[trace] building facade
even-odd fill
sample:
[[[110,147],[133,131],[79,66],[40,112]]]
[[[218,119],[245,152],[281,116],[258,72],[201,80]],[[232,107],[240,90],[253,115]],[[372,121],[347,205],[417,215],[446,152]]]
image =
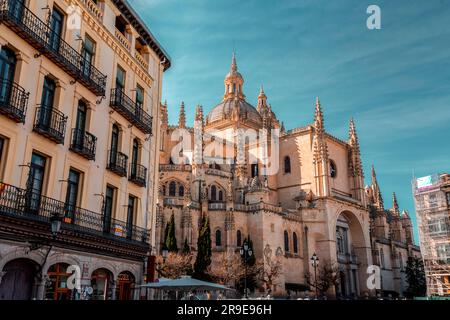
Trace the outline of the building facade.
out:
[[[163,72],[170,67],[170,58],[128,3],[122,0],[0,0],[0,294],[0,299],[132,299],[138,295],[132,288],[144,281],[145,268],[150,251],[152,220],[155,216],[157,193],[159,150],[159,105]],[[77,269],[82,282],[78,290],[72,290],[68,278]]]
[[[418,222],[420,239],[420,245],[423,258],[427,283],[427,294],[431,296],[450,296],[450,174],[436,174],[413,180],[412,184]]]
[[[377,217],[371,211],[384,212],[384,208],[378,207],[371,190],[376,190],[376,197],[381,197],[374,173],[371,187],[365,187],[358,139],[354,122],[350,121],[349,140],[343,141],[326,133],[321,103],[317,98],[313,124],[287,131],[277,118],[262,87],[255,107],[245,100],[244,79],[238,70],[234,54],[231,67],[224,81],[224,95],[221,103],[216,106],[204,117],[202,107],[197,105],[194,127],[186,127],[185,104],[181,104],[178,125],[168,125],[167,104],[161,105],[160,182],[158,207],[155,227],[156,247],[162,249],[164,241],[164,230],[173,214],[175,221],[178,249],[186,242],[195,253],[200,217],[207,216],[210,222],[212,238],[213,266],[221,261],[224,252],[237,255],[245,237],[251,236],[256,259],[260,259],[267,254],[281,259],[283,271],[272,291],[281,294],[307,289],[306,275],[314,273],[310,259],[315,252],[321,263],[336,266],[340,284],[330,289],[330,293],[342,296],[359,296],[376,293],[367,286],[367,266],[381,263],[374,257],[379,247],[387,246],[382,271],[383,286],[400,294],[405,286],[399,264],[410,255],[419,254],[417,247],[413,245],[411,220],[407,214],[401,216],[395,204],[393,214],[399,214],[394,225],[402,230],[403,237],[395,238],[389,228],[393,222],[386,220],[385,234],[376,233],[374,226]]]

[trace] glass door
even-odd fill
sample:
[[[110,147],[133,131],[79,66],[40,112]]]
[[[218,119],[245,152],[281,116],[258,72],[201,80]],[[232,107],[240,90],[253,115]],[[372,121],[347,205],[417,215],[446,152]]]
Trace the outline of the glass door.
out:
[[[74,223],[79,191],[80,177],[80,173],[72,169],[69,171],[69,175],[67,183],[66,202],[65,201],[66,216],[64,221],[67,223]]]
[[[33,153],[30,165],[28,180],[27,185],[27,208],[31,213],[36,214],[39,212],[41,197],[43,189],[43,183],[45,176],[45,171],[46,159],[45,157],[35,153]]]
[[[144,91],[142,87],[138,86],[137,85],[136,92],[136,107],[135,112],[137,119],[140,119],[142,114],[144,98]]]
[[[53,109],[54,99],[55,94],[56,86],[55,82],[51,79],[45,76],[43,90],[41,102],[41,110],[39,116],[39,125],[45,129],[49,128],[51,124],[52,113]]]
[[[50,29],[49,42],[50,48],[54,51],[59,51],[60,41],[63,29],[63,25],[64,15],[58,9],[54,8],[53,9],[50,21]]]
[[[12,84],[14,79],[14,75],[16,62],[16,58],[14,52],[6,48],[2,48],[0,52],[0,104],[9,105],[9,102],[11,95]]]
[[[105,233],[109,233],[111,229],[111,222],[113,210],[114,196],[114,188],[107,185],[105,197],[104,214],[104,225],[103,229]]]
[[[76,124],[74,132],[74,146],[79,150],[83,150],[85,143],[84,143],[86,127],[87,110],[87,106],[84,102],[80,100],[78,104],[77,115],[76,120]]]
[[[128,204],[127,217],[127,238],[130,239],[132,238],[133,226],[134,221],[135,203],[136,198],[132,196],[129,196]]]
[[[136,138],[135,140],[134,138],[133,143],[132,155],[131,170],[131,176],[136,178],[138,161],[139,153],[139,144]]]
[[[91,75],[90,74],[91,66],[94,62],[95,52],[95,43],[90,37],[86,36],[83,46],[82,54],[83,58],[82,62],[83,66],[83,74],[87,76]]]
[[[22,19],[24,7],[24,0],[18,0],[14,1],[9,1],[9,14],[14,20],[19,21]]]

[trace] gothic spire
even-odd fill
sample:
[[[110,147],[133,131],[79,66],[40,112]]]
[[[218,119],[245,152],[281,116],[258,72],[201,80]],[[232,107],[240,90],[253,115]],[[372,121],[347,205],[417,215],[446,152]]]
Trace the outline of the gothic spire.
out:
[[[384,205],[382,195],[378,184],[376,175],[374,165],[372,165],[372,185],[371,185],[373,192],[374,203],[380,210],[384,210]]]
[[[201,105],[197,105],[196,109],[195,118],[196,121],[201,121],[199,122],[203,123],[204,119],[202,106]]]
[[[325,137],[324,120],[320,102],[319,97],[317,97],[316,100],[315,108],[314,125],[313,123],[314,131],[314,158],[316,162],[321,160],[328,161],[328,152]]]
[[[264,113],[265,110],[267,106],[267,97],[264,91],[263,86],[264,85],[261,85],[260,92],[258,96],[257,110],[260,114]]]
[[[397,193],[393,192],[393,196],[392,201],[393,205],[392,207],[392,211],[395,215],[399,216],[400,214],[399,206],[397,201],[396,194]]]
[[[161,124],[167,126],[168,124],[168,115],[167,104],[167,100],[163,103],[165,104],[161,104]]]
[[[234,50],[232,56],[232,61],[231,65],[230,72],[237,72],[237,68],[236,55]]]
[[[359,142],[356,130],[355,124],[353,118],[350,119],[349,130],[349,140],[348,142],[351,148],[351,153],[352,157],[351,159],[352,163],[352,167],[354,175],[363,177],[363,172],[361,159]]]
[[[179,117],[179,121],[178,124],[179,128],[185,128],[186,126],[186,122],[185,107],[184,103],[182,100],[180,107]]]

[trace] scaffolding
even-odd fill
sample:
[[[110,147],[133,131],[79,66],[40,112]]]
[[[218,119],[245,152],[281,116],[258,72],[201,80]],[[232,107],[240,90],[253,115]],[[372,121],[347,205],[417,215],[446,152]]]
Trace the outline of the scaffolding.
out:
[[[412,185],[419,231],[421,252],[424,264],[427,286],[427,296],[450,296],[450,174],[438,174],[417,179],[413,179]]]

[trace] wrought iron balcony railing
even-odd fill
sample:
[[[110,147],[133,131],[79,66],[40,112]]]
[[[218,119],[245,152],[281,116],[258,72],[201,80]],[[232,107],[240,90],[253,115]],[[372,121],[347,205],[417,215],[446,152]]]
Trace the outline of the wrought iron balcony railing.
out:
[[[13,120],[19,123],[25,123],[26,111],[28,102],[29,94],[25,92],[23,88],[17,84],[8,80],[0,80],[0,112],[8,117]]]
[[[51,107],[42,106],[37,108],[34,126],[33,130],[38,133],[43,135],[53,141],[59,144],[64,144],[65,133],[66,129],[67,117],[61,111],[55,110]]]
[[[81,83],[97,95],[104,96],[106,88],[106,77],[76,50],[61,38],[60,35],[53,31],[48,24],[43,21],[18,0],[0,0],[0,21],[6,25],[34,47],[41,54],[46,56],[65,71],[77,81]]]
[[[12,217],[46,223],[50,224],[50,219],[54,214],[58,214],[62,219],[62,228],[89,234],[126,241],[131,241],[143,243],[148,242],[148,233],[146,229],[113,218],[105,219],[104,215],[88,210],[74,206],[70,206],[63,202],[47,197],[38,194],[31,191],[0,182],[0,215],[4,215]]]
[[[142,187],[146,187],[147,168],[141,165],[135,163],[131,163],[130,167],[130,171],[129,180],[130,181]]]
[[[125,177],[127,174],[127,168],[128,156],[124,154],[121,152],[114,150],[110,150],[108,153],[108,162],[107,169],[108,169],[121,176]]]
[[[76,128],[72,130],[72,138],[70,148],[73,152],[77,153],[82,156],[89,160],[95,160],[97,139],[95,136],[88,132]]]
[[[152,134],[152,117],[142,109],[142,107],[137,104],[129,97],[125,94],[121,88],[111,89],[110,106],[116,111],[124,117],[131,123],[137,127],[138,129],[147,134]]]

